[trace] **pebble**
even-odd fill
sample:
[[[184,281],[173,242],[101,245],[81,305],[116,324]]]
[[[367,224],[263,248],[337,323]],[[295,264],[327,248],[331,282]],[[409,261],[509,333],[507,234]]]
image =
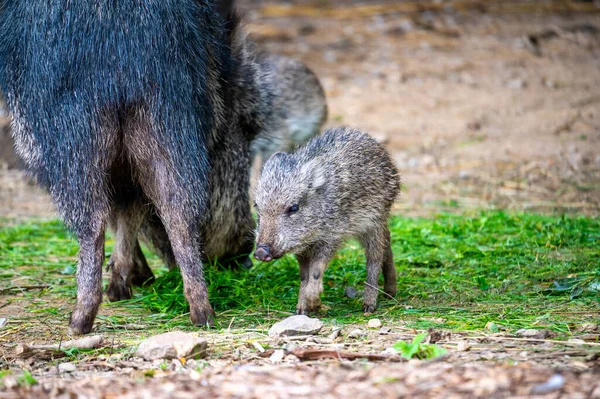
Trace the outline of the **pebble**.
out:
[[[367,334],[363,331],[359,329],[353,329],[348,335],[349,338],[356,338],[361,337],[366,335]]]
[[[186,358],[191,357],[202,357],[206,355],[207,343],[206,341],[192,334],[179,331],[174,331],[150,337],[140,343],[136,356],[140,357],[146,360]]]
[[[66,363],[60,363],[58,366],[59,371],[70,373],[76,371],[77,367],[74,363],[68,362]]]
[[[516,336],[524,338],[543,339],[548,338],[549,334],[548,330],[542,329],[519,329],[515,334]]]
[[[294,315],[296,316],[291,316],[273,325],[268,332],[269,337],[274,338],[285,336],[289,336],[310,335],[315,334],[320,331],[324,324],[318,318],[310,318],[304,315]]]
[[[368,322],[368,328],[373,329],[378,329],[382,327],[382,323],[379,319],[375,318],[374,319],[370,319]]]

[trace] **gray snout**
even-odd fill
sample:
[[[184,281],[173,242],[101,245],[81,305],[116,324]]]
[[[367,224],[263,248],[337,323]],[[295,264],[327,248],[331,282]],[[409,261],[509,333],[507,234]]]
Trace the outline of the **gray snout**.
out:
[[[273,256],[271,255],[269,246],[268,245],[260,244],[262,245],[258,245],[254,253],[254,257],[258,260],[265,262],[269,262],[273,260]]]

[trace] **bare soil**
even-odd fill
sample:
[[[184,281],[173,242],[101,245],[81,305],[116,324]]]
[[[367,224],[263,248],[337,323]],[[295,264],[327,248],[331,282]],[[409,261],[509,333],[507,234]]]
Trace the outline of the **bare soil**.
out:
[[[319,75],[326,90],[329,106],[328,126],[345,125],[357,126],[386,142],[403,174],[405,191],[395,210],[404,214],[427,215],[435,212],[496,207],[509,209],[598,215],[600,208],[600,14],[591,2],[489,2],[488,7],[475,2],[335,2],[335,12],[320,3],[292,2],[286,6],[249,0],[242,2],[248,30],[266,50],[302,59]],[[525,340],[493,333],[476,336],[443,332],[437,343],[451,350],[446,358],[433,362],[392,360],[383,362],[336,359],[303,362],[288,354],[279,365],[260,355],[253,341],[289,350],[292,343],[301,347],[378,354],[399,339],[408,339],[416,333],[393,324],[388,335],[371,331],[363,338],[348,338],[348,326],[337,339],[325,339],[328,332],[304,341],[270,341],[264,334],[233,330],[224,334],[203,333],[212,344],[206,363],[160,365],[120,354],[85,357],[70,374],[57,369],[56,363],[45,359],[20,359],[14,354],[15,345],[25,339],[41,342],[58,342],[51,325],[39,322],[22,335],[18,326],[8,325],[0,328],[2,367],[32,369],[40,384],[28,388],[9,379],[0,391],[0,398],[44,396],[63,397],[201,397],[272,398],[295,397],[481,397],[600,398],[597,331],[582,335],[583,342],[559,343],[546,339]],[[45,195],[25,178],[0,132],[0,156],[9,167],[0,168],[0,217],[54,217],[54,209]],[[108,346],[130,345],[144,335],[139,331],[105,332]],[[27,312],[28,302],[12,302],[9,313]],[[468,341],[469,351],[457,351],[459,341]],[[567,11],[567,3],[587,12]],[[68,309],[55,323],[66,323]],[[0,130],[8,123],[0,114]],[[0,316],[9,310],[0,306]]]

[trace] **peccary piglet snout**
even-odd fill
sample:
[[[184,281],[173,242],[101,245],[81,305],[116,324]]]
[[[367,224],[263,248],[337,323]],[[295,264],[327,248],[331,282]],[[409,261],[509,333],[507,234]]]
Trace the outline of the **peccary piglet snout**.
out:
[[[301,284],[297,309],[297,314],[306,314],[318,310],[321,304],[320,295],[323,290],[322,277],[328,263],[346,239],[357,238],[365,249],[367,264],[367,279],[364,291],[364,312],[373,312],[376,307],[379,272],[384,272],[384,293],[394,296],[397,290],[396,271],[393,262],[389,230],[387,224],[391,207],[400,190],[400,176],[384,147],[367,134],[351,128],[330,129],[310,140],[306,145],[291,153],[275,153],[266,163],[256,189],[255,200],[259,221],[255,259],[268,262],[290,252],[296,254],[300,269]]]

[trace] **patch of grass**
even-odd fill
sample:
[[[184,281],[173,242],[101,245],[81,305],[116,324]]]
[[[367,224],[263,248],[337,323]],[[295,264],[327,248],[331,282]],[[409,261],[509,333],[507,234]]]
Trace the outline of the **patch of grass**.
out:
[[[393,217],[390,224],[399,289],[396,299],[380,295],[376,316],[391,324],[403,324],[417,329],[442,328],[457,330],[483,330],[488,322],[493,322],[501,330],[513,331],[520,328],[546,328],[567,335],[581,324],[599,318],[600,293],[594,289],[600,279],[600,218],[548,216],[487,211],[465,215],[441,215],[433,219]],[[73,301],[76,287],[72,270],[65,267],[76,263],[77,243],[57,221],[12,226],[0,220],[0,273],[5,288],[9,282],[26,278],[52,286],[49,290],[26,291],[23,295],[31,299],[29,310],[51,315],[69,311],[68,307],[51,304],[53,294]],[[204,265],[211,301],[217,313],[218,328],[236,327],[267,329],[272,320],[295,311],[299,285],[298,265],[292,255],[271,263],[256,263],[251,270],[227,270],[216,264]],[[183,295],[181,278],[178,271],[167,272],[155,255],[145,250],[150,264],[158,275],[156,283],[140,292],[130,301],[113,304],[109,308],[125,308],[141,316],[136,321],[120,316],[103,316],[102,321],[107,324],[143,323],[153,326],[192,328],[187,319],[188,306]],[[360,296],[351,300],[343,294],[348,285],[362,291],[366,275],[364,254],[358,243],[350,241],[335,257],[324,275],[325,290],[322,297],[325,308],[318,316],[333,324],[364,323]],[[113,241],[109,238],[107,252],[111,251]]]
[[[399,341],[391,347],[395,350],[405,359],[412,359],[414,358],[424,360],[434,359],[447,353],[445,348],[432,344],[423,343],[428,334],[422,333],[415,336],[411,342]]]

